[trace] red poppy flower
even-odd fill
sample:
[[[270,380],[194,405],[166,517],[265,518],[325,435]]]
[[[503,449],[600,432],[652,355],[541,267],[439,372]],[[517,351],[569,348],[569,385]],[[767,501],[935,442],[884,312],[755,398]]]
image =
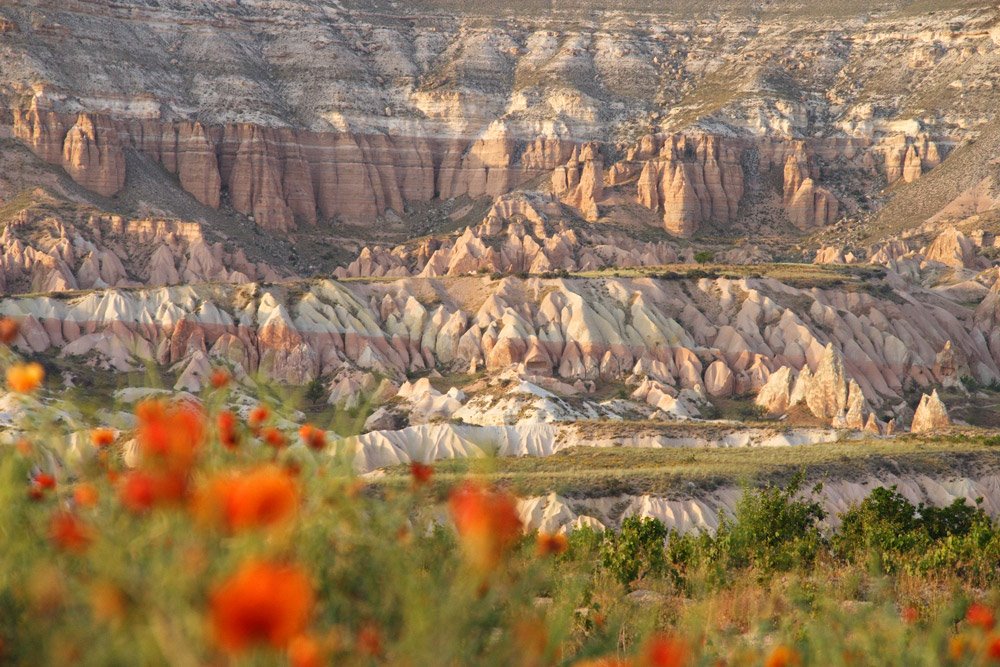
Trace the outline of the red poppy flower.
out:
[[[240,435],[237,428],[237,421],[235,416],[232,412],[226,411],[221,411],[217,417],[217,425],[221,444],[226,448],[231,450],[237,448],[240,442]]]
[[[536,551],[539,556],[547,556],[560,555],[566,552],[569,545],[567,536],[563,533],[547,533],[539,532],[536,538]]]
[[[302,426],[299,430],[299,436],[309,449],[316,451],[321,451],[325,449],[327,445],[325,433],[320,429],[308,423]]]
[[[286,521],[295,515],[299,502],[299,494],[296,482],[277,466],[266,466],[246,473],[222,475],[210,480],[196,496],[193,508],[195,515],[203,522],[219,524],[229,532],[237,532],[245,529],[272,526]]]
[[[660,635],[653,637],[645,646],[644,654],[645,660],[644,664],[650,667],[681,667],[689,663],[690,652],[685,642],[674,637]]]
[[[287,446],[287,439],[281,431],[273,427],[268,427],[262,431],[262,437],[267,444],[275,449],[281,449]]]
[[[98,492],[95,486],[89,483],[84,482],[76,485],[73,491],[74,502],[81,507],[92,507],[96,505],[98,500]]]
[[[249,561],[216,588],[211,596],[210,617],[216,640],[223,649],[231,653],[240,653],[253,646],[269,645],[275,648],[286,648],[292,640],[302,634],[309,620],[314,602],[314,594],[308,576],[297,566],[258,561]]]
[[[20,326],[18,322],[11,318],[5,317],[0,319],[0,344],[9,345],[16,339],[19,332]]]
[[[318,642],[310,636],[298,636],[291,641],[288,647],[288,654],[289,662],[291,667],[322,667],[325,663],[323,652]]]
[[[793,667],[801,664],[801,658],[796,650],[784,645],[779,645],[773,649],[764,662],[764,667]]]
[[[265,405],[259,405],[251,410],[248,416],[248,424],[253,429],[258,429],[270,418],[270,411]]]
[[[33,482],[39,489],[46,490],[50,490],[56,488],[56,480],[53,475],[46,473],[39,473],[34,476]]]
[[[991,661],[1000,663],[1000,637],[993,637],[988,641],[987,650],[987,654]]]
[[[410,472],[414,486],[422,486],[430,482],[433,472],[433,467],[424,463],[413,461],[410,466]]]
[[[492,571],[499,563],[502,557],[520,537],[522,525],[518,515],[514,499],[508,494],[472,483],[466,483],[452,492],[449,501],[450,510],[467,560],[475,567],[484,572]]]
[[[980,603],[973,603],[967,610],[966,619],[970,625],[980,628],[985,631],[993,630],[996,622],[994,612],[988,607]]]
[[[366,656],[377,657],[381,656],[383,651],[381,634],[377,626],[368,622],[359,630],[357,638],[357,648],[359,653]]]
[[[102,448],[109,446],[115,441],[115,434],[113,430],[104,428],[93,429],[91,433],[91,442],[95,447]]]
[[[92,540],[90,530],[82,520],[74,514],[67,512],[57,512],[50,520],[49,529],[52,542],[60,549],[67,552],[80,553],[86,550]]]
[[[220,389],[228,386],[231,379],[230,373],[224,369],[220,368],[216,368],[211,372],[210,380],[211,386],[215,389]]]
[[[203,414],[199,408],[188,403],[168,403],[154,400],[141,403],[137,408],[136,413],[139,421],[136,436],[143,459],[143,467],[167,471],[178,474],[187,474],[193,466],[204,438],[205,427]]]

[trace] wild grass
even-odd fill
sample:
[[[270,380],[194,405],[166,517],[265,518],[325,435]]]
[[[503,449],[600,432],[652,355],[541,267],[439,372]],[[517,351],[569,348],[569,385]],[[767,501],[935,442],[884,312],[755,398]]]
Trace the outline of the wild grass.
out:
[[[621,447],[604,448],[581,446],[565,449],[550,457],[494,457],[479,459],[458,459],[439,461],[435,478],[440,484],[449,484],[472,473],[528,496],[539,495],[554,491],[572,498],[608,497],[623,494],[690,494],[746,482],[752,485],[786,481],[804,468],[810,480],[839,479],[860,479],[867,475],[890,471],[894,473],[980,475],[998,468],[997,451],[982,438],[958,438],[933,439],[863,440],[785,447],[723,448],[672,448],[656,449]],[[383,484],[396,485],[407,478],[405,468],[392,468]]]

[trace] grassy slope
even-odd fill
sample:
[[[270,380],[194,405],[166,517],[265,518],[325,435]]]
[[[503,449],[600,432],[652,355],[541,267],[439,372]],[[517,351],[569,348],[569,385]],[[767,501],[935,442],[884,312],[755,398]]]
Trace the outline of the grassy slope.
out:
[[[755,485],[785,481],[804,467],[810,480],[839,479],[859,480],[867,475],[879,473],[971,476],[988,474],[998,468],[997,448],[984,445],[982,439],[957,438],[925,439],[909,437],[891,441],[860,441],[791,447],[770,448],[656,449],[575,447],[550,457],[535,457],[450,460],[438,462],[435,479],[449,485],[472,471],[509,486],[520,494],[539,495],[554,491],[569,497],[603,497],[624,494],[684,495],[744,482]],[[408,470],[401,468],[390,471],[387,484],[406,478]]]

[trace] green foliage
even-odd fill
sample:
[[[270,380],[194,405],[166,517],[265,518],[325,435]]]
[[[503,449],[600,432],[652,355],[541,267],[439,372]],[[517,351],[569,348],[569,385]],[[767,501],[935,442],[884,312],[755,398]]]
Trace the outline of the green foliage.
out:
[[[798,499],[804,480],[804,474],[798,473],[785,488],[769,485],[755,492],[746,492],[736,507],[734,520],[722,522],[716,539],[727,540],[729,567],[751,566],[765,572],[790,570],[798,566],[810,566],[824,543],[817,524],[826,516],[819,502]]]
[[[833,539],[833,551],[839,557],[853,563],[867,561],[870,566],[882,571],[894,571],[898,568],[901,555],[927,545],[928,535],[920,529],[920,522],[916,507],[896,491],[896,487],[888,488],[881,487],[876,489],[858,505],[850,509],[843,515],[840,529]]]
[[[891,572],[918,569],[924,571],[948,564],[952,567],[975,559],[979,552],[997,538],[995,529],[981,508],[967,504],[964,499],[956,499],[951,505],[941,508],[912,504],[894,488],[880,487],[843,515],[841,527],[833,539],[833,553],[850,563],[865,563],[879,571]],[[976,566],[977,573],[984,574],[983,568]]]
[[[700,251],[696,253],[695,252],[694,257],[695,261],[700,264],[706,264],[712,262],[714,258],[714,254],[710,251]]]
[[[601,546],[602,565],[620,582],[627,585],[634,581],[650,576],[662,575],[666,571],[667,563],[664,543],[668,533],[663,523],[656,519],[631,516],[623,520],[621,530],[616,533],[606,533]]]
[[[308,385],[305,394],[305,400],[310,403],[315,404],[323,402],[327,396],[327,392],[321,377],[315,377]]]

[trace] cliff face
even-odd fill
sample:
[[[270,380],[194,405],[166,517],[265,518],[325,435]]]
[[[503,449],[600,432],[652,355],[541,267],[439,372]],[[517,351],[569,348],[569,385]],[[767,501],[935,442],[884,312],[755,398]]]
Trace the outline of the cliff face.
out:
[[[123,147],[138,149],[160,163],[201,204],[218,209],[225,190],[235,211],[251,217],[263,228],[285,230],[340,219],[356,223],[407,209],[410,204],[462,196],[495,198],[539,176],[551,174],[551,189],[586,219],[597,220],[606,186],[632,192],[640,204],[662,214],[664,228],[673,235],[690,238],[705,223],[725,226],[735,222],[755,174],[747,174],[746,159],[755,156],[754,170],[772,170],[783,164],[782,205],[790,222],[803,231],[833,223],[841,208],[832,190],[819,184],[819,170],[811,165],[819,155],[877,179],[880,174],[871,153],[883,152],[886,181],[911,182],[941,161],[936,144],[922,136],[920,143],[869,149],[866,142],[734,139],[702,133],[647,136],[628,149],[626,158],[605,170],[600,145],[539,137],[525,145],[500,134],[472,141],[319,132],[245,124],[207,127],[198,122],[121,121],[103,114],[81,113],[74,117],[41,107],[35,97],[29,108],[12,110],[12,133],[46,161],[63,167],[78,184],[107,197],[120,192],[127,177]]]
[[[78,184],[107,197],[121,191],[126,173],[123,145],[147,154],[178,177],[181,187],[204,205],[218,209],[224,189],[234,209],[268,229],[285,230],[302,225],[316,225],[318,220],[366,221],[384,215],[389,209],[401,214],[408,204],[437,198],[497,196],[531,178],[552,170],[564,158],[569,144],[538,139],[514,164],[510,143],[503,138],[481,139],[472,144],[378,134],[325,133],[247,124],[207,127],[200,123],[117,120],[103,114],[82,113],[75,119],[40,107],[35,100],[27,110],[13,110],[13,134],[44,160],[63,167]]]
[[[554,24],[534,11],[501,20],[484,8],[469,8],[459,17],[435,10],[432,2],[407,9],[371,9],[366,3],[292,2],[222,3],[206,8],[195,0],[127,0],[111,5],[73,0],[11,0],[0,9],[5,30],[0,55],[0,134],[12,133],[48,163],[61,166],[79,184],[105,197],[119,193],[128,177],[124,156],[135,149],[159,162],[197,202],[215,209],[226,203],[269,230],[290,230],[342,220],[360,224],[428,202],[502,195],[525,185],[550,190],[590,221],[629,200],[658,212],[670,234],[689,237],[708,227],[739,235],[745,213],[773,203],[791,225],[809,231],[872,206],[885,186],[910,183],[941,163],[955,144],[975,137],[996,106],[993,88],[977,84],[999,75],[995,7],[951,9],[943,1],[934,16],[887,11],[874,16],[800,16],[791,31],[780,13],[728,13],[723,21],[650,9],[655,18],[625,10],[599,10],[587,21],[556,10]]]

